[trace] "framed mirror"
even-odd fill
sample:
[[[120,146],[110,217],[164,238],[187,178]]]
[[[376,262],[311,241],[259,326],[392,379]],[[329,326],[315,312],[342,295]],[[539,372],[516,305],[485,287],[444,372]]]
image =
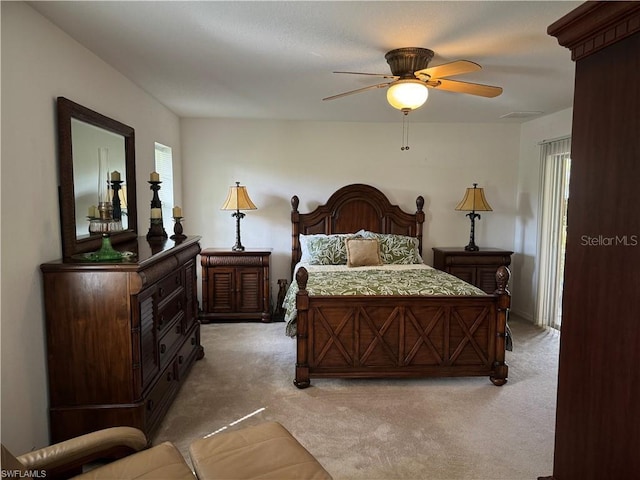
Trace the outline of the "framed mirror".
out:
[[[133,128],[98,113],[63,97],[58,97],[57,104],[59,147],[60,209],[63,257],[68,258],[74,255],[99,249],[102,241],[102,235],[98,233],[90,234],[89,229],[89,216],[99,201],[99,178],[105,179],[107,172],[99,175],[99,164],[105,165],[108,172],[118,173],[122,182],[119,197],[121,201],[123,230],[109,234],[113,245],[137,238],[137,221],[135,167],[135,137]]]

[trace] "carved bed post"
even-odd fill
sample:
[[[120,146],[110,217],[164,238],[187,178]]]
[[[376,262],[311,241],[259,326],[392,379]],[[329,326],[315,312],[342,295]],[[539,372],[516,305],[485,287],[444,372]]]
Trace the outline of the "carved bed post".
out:
[[[422,256],[422,244],[423,228],[423,224],[425,220],[425,215],[423,211],[424,203],[424,199],[421,195],[416,198],[416,205],[417,209],[416,214],[416,229],[415,236],[417,237],[419,244],[418,246],[420,255]]]
[[[297,351],[296,369],[295,376],[294,385],[300,389],[305,388],[310,386],[308,358],[309,349],[308,344],[308,314],[309,302],[308,291],[306,290],[308,278],[308,271],[302,266],[296,274],[296,281],[298,285],[298,292],[296,297],[297,313],[297,331],[296,335]]]
[[[494,293],[498,296],[497,308],[498,308],[497,316],[496,335],[496,355],[494,365],[495,374],[489,378],[494,385],[501,386],[507,382],[508,371],[508,367],[505,362],[505,347],[507,327],[507,321],[511,298],[510,293],[507,287],[510,276],[510,272],[508,268],[504,266],[500,266],[496,273],[496,278],[497,288]]]
[[[299,239],[299,224],[300,218],[298,209],[299,205],[299,200],[298,196],[294,195],[291,199],[292,210],[291,212],[292,234],[292,255],[291,272],[293,276],[293,274],[295,267],[301,257],[301,253]]]

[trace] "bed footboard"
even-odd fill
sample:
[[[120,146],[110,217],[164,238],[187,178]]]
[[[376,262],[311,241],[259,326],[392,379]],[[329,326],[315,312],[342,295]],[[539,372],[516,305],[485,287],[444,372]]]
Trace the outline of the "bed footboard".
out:
[[[496,274],[498,288],[492,296],[310,296],[306,290],[308,273],[301,267],[296,276],[299,289],[297,296],[297,358],[294,384],[299,388],[309,387],[311,377],[359,378],[479,376],[487,374],[493,384],[500,386],[507,382],[508,368],[505,362],[506,326],[510,297],[507,287],[510,273],[507,267],[500,267]]]

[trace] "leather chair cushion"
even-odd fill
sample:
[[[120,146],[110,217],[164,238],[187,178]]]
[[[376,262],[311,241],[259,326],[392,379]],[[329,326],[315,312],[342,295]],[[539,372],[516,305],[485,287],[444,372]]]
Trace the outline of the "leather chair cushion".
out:
[[[279,480],[289,479],[300,480],[331,480],[331,476],[309,452],[280,424],[275,422],[267,422],[262,424],[229,432],[220,433],[208,438],[194,441],[190,446],[190,455],[197,475],[200,480],[221,479],[241,479],[245,480],[258,479],[264,480],[268,479]]]

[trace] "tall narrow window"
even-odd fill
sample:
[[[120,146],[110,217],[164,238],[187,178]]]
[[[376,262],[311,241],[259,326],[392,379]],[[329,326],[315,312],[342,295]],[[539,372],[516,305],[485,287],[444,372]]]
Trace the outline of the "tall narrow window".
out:
[[[160,199],[162,203],[162,208],[163,222],[165,229],[173,229],[173,225],[171,224],[172,208],[174,204],[173,170],[172,153],[172,148],[155,142],[155,170],[159,175],[162,183],[159,193]]]
[[[564,138],[559,140],[544,142],[541,146],[542,175],[541,180],[541,217],[538,259],[539,263],[538,274],[538,294],[535,318],[536,324],[560,330],[562,315],[562,298],[567,217],[566,218],[569,189],[570,165],[570,154],[571,138]]]

